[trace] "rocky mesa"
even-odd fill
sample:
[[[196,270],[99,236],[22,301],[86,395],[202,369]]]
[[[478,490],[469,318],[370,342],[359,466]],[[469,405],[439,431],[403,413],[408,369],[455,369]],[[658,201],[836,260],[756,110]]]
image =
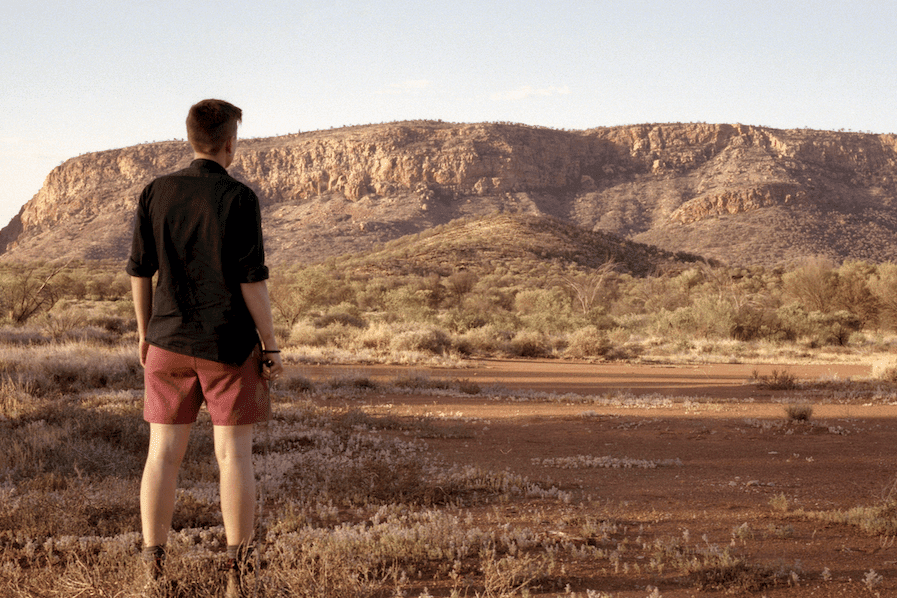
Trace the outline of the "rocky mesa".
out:
[[[382,242],[462,218],[501,212],[550,216],[590,230],[608,232],[670,251],[685,251],[737,265],[778,265],[811,256],[883,262],[897,256],[897,222],[892,205],[897,199],[897,138],[893,135],[778,129],[741,125],[657,124],[565,131],[505,123],[460,124],[418,121],[345,128],[242,141],[230,173],[256,190],[262,205],[268,255],[273,263],[314,262],[345,253],[367,250]],[[154,177],[189,164],[192,155],[185,141],[168,141],[78,156],[52,170],[40,191],[0,233],[0,260],[67,258],[125,260],[129,249],[132,212],[141,188]]]

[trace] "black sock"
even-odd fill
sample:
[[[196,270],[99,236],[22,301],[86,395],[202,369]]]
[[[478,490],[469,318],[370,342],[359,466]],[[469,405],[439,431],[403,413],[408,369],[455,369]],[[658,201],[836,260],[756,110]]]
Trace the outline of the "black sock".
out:
[[[229,562],[234,566],[245,566],[250,559],[252,551],[251,547],[245,544],[239,544],[237,545],[228,545],[226,551],[226,555]]]

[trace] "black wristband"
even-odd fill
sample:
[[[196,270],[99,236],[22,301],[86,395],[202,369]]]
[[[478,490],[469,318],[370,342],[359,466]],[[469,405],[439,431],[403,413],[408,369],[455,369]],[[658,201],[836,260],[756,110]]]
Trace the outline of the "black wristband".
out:
[[[279,353],[282,351],[278,350],[262,350],[262,353],[266,354],[275,353]]]

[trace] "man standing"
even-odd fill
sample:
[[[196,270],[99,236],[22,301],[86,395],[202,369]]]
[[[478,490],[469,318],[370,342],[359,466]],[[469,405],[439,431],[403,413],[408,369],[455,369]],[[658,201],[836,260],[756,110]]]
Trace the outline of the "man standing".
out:
[[[138,327],[140,360],[145,369],[144,419],[150,424],[150,443],[140,491],[144,554],[152,582],[163,585],[165,544],[174,514],[177,476],[199,408],[205,402],[213,424],[215,452],[220,471],[221,508],[228,546],[228,596],[240,596],[240,573],[246,563],[254,531],[255,479],[251,457],[253,425],[271,417],[266,382],[279,376],[283,368],[275,338],[268,292],[258,199],[251,189],[229,176],[226,169],[233,162],[242,110],[223,100],[204,100],[191,107],[186,121],[188,136],[195,158],[188,168],[156,179],[145,188],[138,202],[131,255],[127,268],[130,275]],[[154,292],[151,277],[159,274]]]

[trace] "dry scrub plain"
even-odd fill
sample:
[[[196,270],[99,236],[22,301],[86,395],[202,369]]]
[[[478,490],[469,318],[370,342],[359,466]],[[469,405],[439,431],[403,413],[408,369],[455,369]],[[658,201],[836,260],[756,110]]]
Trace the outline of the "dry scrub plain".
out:
[[[256,462],[263,497],[256,595],[339,597],[674,597],[723,595],[790,596],[897,596],[897,470],[895,462],[897,387],[862,364],[789,365],[572,363],[553,360],[478,360],[458,368],[292,365],[273,393],[275,419],[259,430]],[[0,407],[0,596],[139,596],[137,487],[147,436],[140,419],[139,370],[128,353],[116,348],[96,357],[105,364],[100,375],[83,366],[38,385],[41,352],[30,350],[28,363],[6,353]],[[172,596],[220,596],[222,539],[208,420],[200,418],[184,470],[171,546]]]

